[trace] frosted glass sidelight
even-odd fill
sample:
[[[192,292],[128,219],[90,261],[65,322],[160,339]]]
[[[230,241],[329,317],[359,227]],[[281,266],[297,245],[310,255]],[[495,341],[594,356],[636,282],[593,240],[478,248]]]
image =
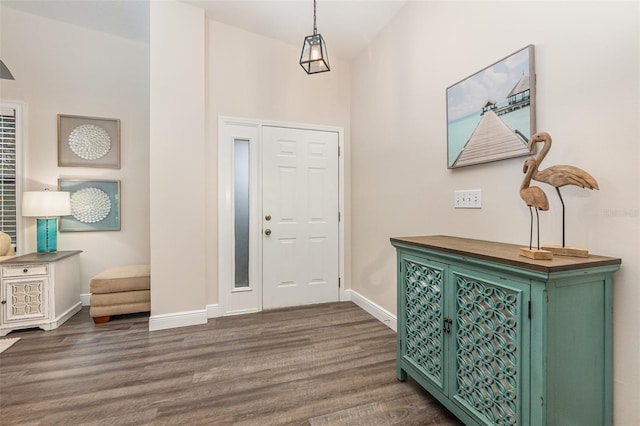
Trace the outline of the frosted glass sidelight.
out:
[[[249,140],[244,140],[238,139],[234,141],[234,211],[235,259],[235,279],[234,288],[245,288],[249,287],[249,199],[250,195],[249,168],[250,163],[249,150]]]

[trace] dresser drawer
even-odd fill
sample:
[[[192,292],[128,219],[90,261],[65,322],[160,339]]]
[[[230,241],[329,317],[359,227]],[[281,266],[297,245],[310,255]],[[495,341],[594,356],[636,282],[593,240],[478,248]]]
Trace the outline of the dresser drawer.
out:
[[[26,264],[24,265],[18,265],[6,266],[2,267],[2,276],[6,277],[35,276],[36,275],[48,275],[48,264]]]

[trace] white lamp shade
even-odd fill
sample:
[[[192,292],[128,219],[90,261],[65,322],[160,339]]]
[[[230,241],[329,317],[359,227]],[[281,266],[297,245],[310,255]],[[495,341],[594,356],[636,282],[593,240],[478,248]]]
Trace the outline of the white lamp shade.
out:
[[[29,217],[51,217],[67,215],[71,215],[70,196],[70,192],[52,191],[31,191],[23,192],[22,197],[22,216]]]

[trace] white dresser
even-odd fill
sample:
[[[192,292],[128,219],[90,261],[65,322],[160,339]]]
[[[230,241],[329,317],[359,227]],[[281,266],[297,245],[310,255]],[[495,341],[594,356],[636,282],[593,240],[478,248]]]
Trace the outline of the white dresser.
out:
[[[0,336],[4,336],[12,330],[38,327],[48,331],[57,328],[81,309],[80,292],[80,251],[59,251],[48,253],[33,253],[8,259],[0,263]]]

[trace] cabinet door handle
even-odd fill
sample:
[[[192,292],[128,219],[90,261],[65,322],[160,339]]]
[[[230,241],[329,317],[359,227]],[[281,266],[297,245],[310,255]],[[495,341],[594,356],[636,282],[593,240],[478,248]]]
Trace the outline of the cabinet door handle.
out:
[[[451,327],[452,321],[450,318],[446,317],[443,320],[443,333],[450,333],[451,331]]]
[[[28,269],[26,268],[24,268],[23,271],[23,273],[28,273]]]
[[[7,303],[6,300],[2,300],[0,303],[1,304],[3,305]]]

